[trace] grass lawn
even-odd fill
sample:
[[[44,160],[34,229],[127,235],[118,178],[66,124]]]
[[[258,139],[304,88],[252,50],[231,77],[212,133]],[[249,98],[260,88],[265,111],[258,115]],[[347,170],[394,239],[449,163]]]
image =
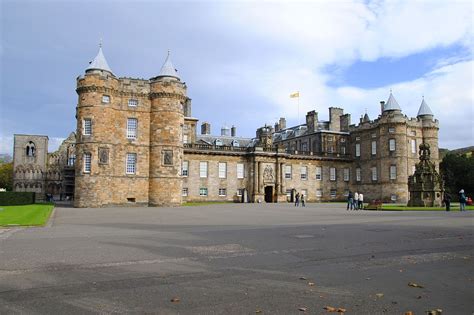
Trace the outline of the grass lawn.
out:
[[[215,201],[213,202],[188,202],[181,204],[184,206],[202,206],[207,205],[222,204],[235,203],[231,201]]]
[[[0,226],[16,225],[25,226],[41,226],[45,224],[49,217],[51,213],[54,206],[53,204],[30,204],[32,205],[9,206],[0,206]]]
[[[382,208],[382,212],[383,210],[392,211],[445,211],[445,207],[411,207],[400,205],[391,205],[383,204]],[[459,211],[459,204],[451,204],[451,211]],[[466,206],[466,210],[474,210],[474,206]]]

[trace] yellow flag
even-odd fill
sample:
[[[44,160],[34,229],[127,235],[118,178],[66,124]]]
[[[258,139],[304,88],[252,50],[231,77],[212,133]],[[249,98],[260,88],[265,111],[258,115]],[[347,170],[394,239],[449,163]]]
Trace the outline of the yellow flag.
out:
[[[300,91],[296,92],[290,94],[290,98],[299,98],[299,92]]]

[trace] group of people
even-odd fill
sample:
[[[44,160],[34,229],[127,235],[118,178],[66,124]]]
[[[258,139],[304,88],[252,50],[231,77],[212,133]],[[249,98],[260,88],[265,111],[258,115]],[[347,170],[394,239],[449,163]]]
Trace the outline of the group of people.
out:
[[[355,192],[353,195],[351,191],[349,191],[347,203],[347,210],[356,210],[363,209],[363,205],[364,197],[362,193]]]
[[[296,193],[295,198],[295,207],[298,207],[301,202],[301,204],[302,207],[305,207],[305,198],[304,194]]]
[[[464,190],[462,188],[459,192],[459,197],[460,211],[466,211],[466,205],[468,201],[469,198],[466,195]],[[450,211],[451,201],[452,198],[451,197],[449,193],[445,192],[443,202],[445,203],[446,211]]]

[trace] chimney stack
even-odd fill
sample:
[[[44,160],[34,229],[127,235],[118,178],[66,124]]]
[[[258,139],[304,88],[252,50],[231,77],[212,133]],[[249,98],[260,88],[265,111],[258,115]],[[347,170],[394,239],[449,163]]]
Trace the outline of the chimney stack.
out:
[[[236,137],[236,128],[233,124],[231,128],[231,135],[232,137]]]
[[[283,117],[282,116],[279,120],[279,129],[281,130],[286,129],[286,119]]]
[[[385,103],[385,101],[380,101],[381,110],[381,114],[383,114]]]
[[[210,135],[211,133],[211,125],[207,122],[203,122],[201,126],[201,134],[204,135]]]

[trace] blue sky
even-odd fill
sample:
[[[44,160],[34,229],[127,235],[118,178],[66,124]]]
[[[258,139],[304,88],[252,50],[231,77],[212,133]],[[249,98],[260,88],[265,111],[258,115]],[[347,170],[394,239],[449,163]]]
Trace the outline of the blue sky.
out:
[[[188,94],[193,100],[193,116],[211,123],[213,134],[218,134],[222,125],[237,125],[238,135],[254,137],[256,128],[266,123],[271,125],[280,117],[286,117],[289,125],[297,124],[308,110],[318,110],[320,119],[327,119],[328,106],[340,106],[352,115],[354,124],[366,110],[373,120],[379,113],[379,100],[386,100],[391,88],[405,115],[415,117],[423,95],[440,122],[440,146],[450,148],[474,145],[472,124],[473,108],[473,46],[472,5],[470,1],[274,1],[219,1],[15,1],[1,0],[0,153],[11,153],[13,133],[28,133],[49,135],[52,149],[75,128],[76,80],[96,54],[99,40],[103,39],[104,54],[114,73],[119,76],[150,78],[158,73],[169,48],[175,66],[188,86]],[[295,100],[288,97],[290,93],[297,90],[301,93],[299,115]]]

